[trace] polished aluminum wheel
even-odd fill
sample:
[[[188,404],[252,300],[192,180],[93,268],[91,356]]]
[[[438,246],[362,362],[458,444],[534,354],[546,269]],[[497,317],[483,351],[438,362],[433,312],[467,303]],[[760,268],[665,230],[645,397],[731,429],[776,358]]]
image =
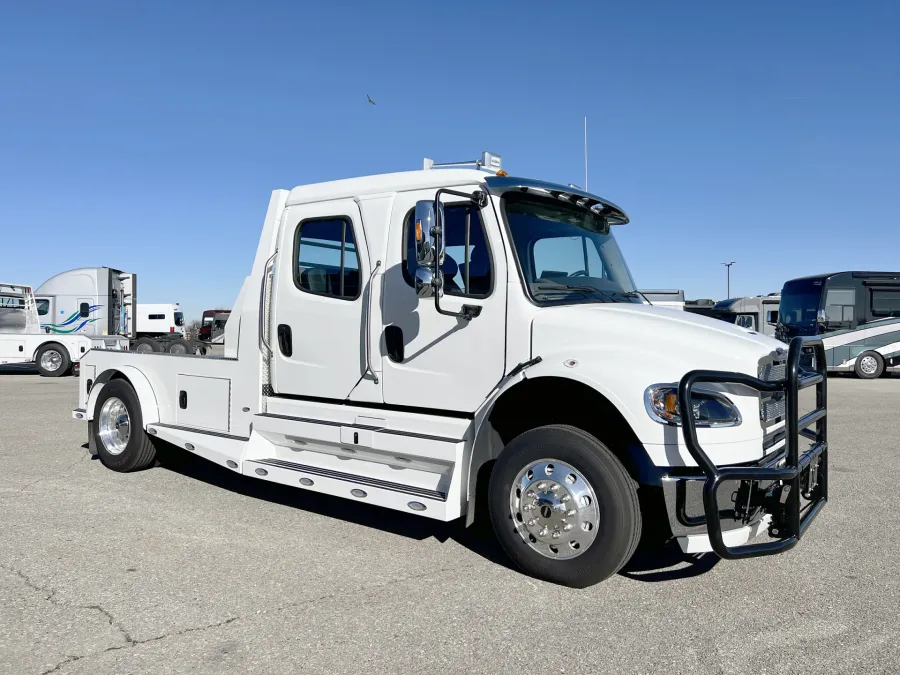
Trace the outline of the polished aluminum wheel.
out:
[[[599,527],[599,510],[594,489],[578,470],[562,462],[552,459],[542,459],[523,468],[514,481],[510,493],[510,507],[516,530],[533,550],[547,557],[562,559],[573,558],[585,552],[595,540]]]
[[[119,455],[126,449],[130,436],[130,418],[126,406],[119,398],[112,397],[105,401],[101,409],[98,422],[99,437],[105,448],[111,455]]]
[[[50,372],[56,372],[61,366],[63,361],[62,354],[58,351],[54,349],[47,349],[42,354],[40,360],[40,365],[43,370]]]
[[[875,357],[870,355],[866,355],[861,358],[860,363],[860,370],[867,375],[873,375],[878,370],[878,363]]]
[[[152,346],[149,344],[144,342],[136,345],[135,350],[139,353],[151,353],[154,351]]]

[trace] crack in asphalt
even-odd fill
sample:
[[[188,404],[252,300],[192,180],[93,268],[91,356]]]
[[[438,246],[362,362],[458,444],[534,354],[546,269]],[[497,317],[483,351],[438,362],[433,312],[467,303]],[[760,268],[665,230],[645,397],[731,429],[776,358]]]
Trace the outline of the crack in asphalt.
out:
[[[43,671],[40,675],[51,675],[67,665],[86,658],[98,656],[105,653],[127,649],[191,633],[214,629],[237,622],[249,617],[239,616],[231,617],[222,621],[202,626],[191,627],[140,640],[133,639],[125,628],[117,622],[111,613],[100,605],[83,605],[61,601],[55,598],[57,590],[36,584],[25,572],[1,563],[0,568],[14,574],[30,588],[45,595],[44,600],[61,607],[76,609],[86,609],[96,611],[108,621],[109,625],[120,632],[126,644],[112,646],[100,651],[81,655],[70,655],[50,669]],[[274,613],[322,601],[353,594],[368,596],[383,589],[399,584],[454,570],[462,569],[458,566],[453,566],[394,579],[383,583],[375,583],[357,590],[340,593],[332,593],[278,606],[267,611]],[[263,610],[256,610],[258,614]]]

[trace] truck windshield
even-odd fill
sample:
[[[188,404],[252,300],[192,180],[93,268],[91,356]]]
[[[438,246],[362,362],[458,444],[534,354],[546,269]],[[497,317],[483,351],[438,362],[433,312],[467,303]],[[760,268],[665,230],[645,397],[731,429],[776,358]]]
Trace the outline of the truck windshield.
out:
[[[820,305],[823,284],[821,280],[798,280],[786,282],[782,292],[779,313],[779,321],[784,327],[793,328],[792,335],[816,334],[816,318]]]
[[[503,207],[527,288],[532,298],[540,304],[566,304],[590,302],[613,302],[638,303],[642,302],[620,250],[603,217],[586,209],[552,199],[517,193],[507,193],[503,199]]]
[[[183,312],[176,311],[174,314],[174,322],[176,326],[184,326],[184,317]]]

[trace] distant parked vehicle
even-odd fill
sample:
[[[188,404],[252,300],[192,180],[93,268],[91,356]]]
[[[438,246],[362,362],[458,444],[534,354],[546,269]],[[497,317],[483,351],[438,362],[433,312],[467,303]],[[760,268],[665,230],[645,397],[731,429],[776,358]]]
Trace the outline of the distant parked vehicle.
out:
[[[202,315],[198,338],[200,341],[210,341],[218,334],[224,332],[224,327],[232,310],[224,309],[210,309],[204,311]]]
[[[81,334],[89,336],[118,335],[129,337],[131,349],[140,352],[169,352],[181,354],[194,354],[198,347],[184,338],[184,317],[178,304],[137,304],[137,275],[112,268],[94,267],[74,269],[55,275],[42,284],[35,292],[37,309],[43,331],[53,334]]]
[[[31,286],[4,282],[0,287],[0,365],[35,363],[40,375],[47,377],[57,377],[77,372],[80,359],[92,349],[128,350],[128,339],[112,336],[88,336],[77,333],[51,333],[41,328],[37,306]],[[75,321],[85,320],[86,316],[76,312]]]
[[[776,337],[788,343],[795,336],[821,335],[824,343],[828,370],[836,372],[853,372],[863,379],[871,379],[900,368],[900,272],[877,272],[848,271],[800,278],[786,282],[782,290],[778,325]]]
[[[727,299],[716,303],[712,309],[712,316],[731,323],[771,336],[775,335],[778,318],[780,298],[778,294],[773,293],[768,295]]]

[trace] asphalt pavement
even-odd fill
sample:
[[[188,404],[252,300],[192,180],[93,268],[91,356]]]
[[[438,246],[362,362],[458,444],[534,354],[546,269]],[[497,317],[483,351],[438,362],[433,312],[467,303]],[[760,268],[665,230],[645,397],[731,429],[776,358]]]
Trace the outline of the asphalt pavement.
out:
[[[161,466],[131,475],[109,471],[86,453],[86,426],[71,419],[77,380],[41,378],[26,368],[0,371],[0,670],[1,674],[240,673],[654,673],[900,673],[900,516],[894,507],[900,481],[900,376],[871,381],[830,378],[831,501],[796,549],[778,556],[734,562],[707,556],[687,560],[671,551],[587,590],[568,589],[531,579],[510,568],[494,542],[451,525],[244,478],[180,452],[166,453]]]

